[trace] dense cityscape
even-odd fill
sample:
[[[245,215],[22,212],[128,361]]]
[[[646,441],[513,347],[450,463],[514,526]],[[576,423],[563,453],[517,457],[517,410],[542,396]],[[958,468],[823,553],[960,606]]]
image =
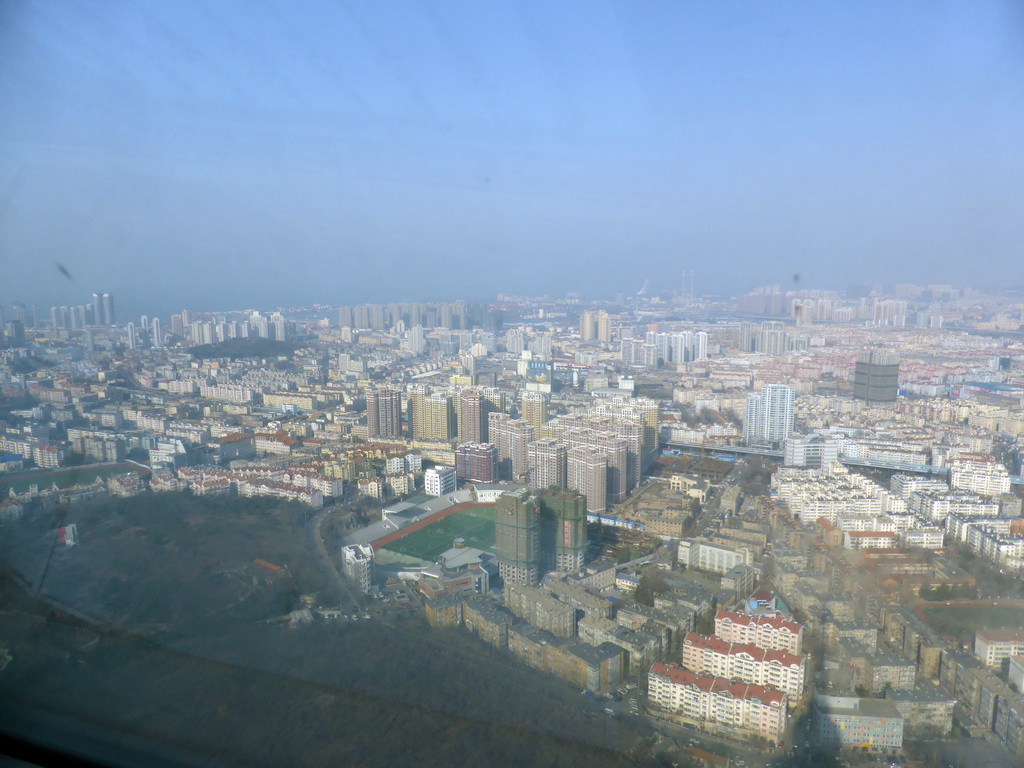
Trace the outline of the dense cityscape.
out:
[[[266,631],[267,643],[335,643],[374,627],[503,665],[491,683],[535,671],[530,684],[577,697],[564,716],[616,734],[610,752],[639,764],[772,767],[798,765],[1011,766],[1024,759],[1024,294],[913,284],[829,290],[769,285],[736,297],[704,296],[684,277],[599,300],[498,295],[491,300],[180,312],[168,317],[123,317],[111,291],[83,295],[79,306],[0,306],[0,545],[8,607],[0,620],[0,683],[15,692],[31,690],[31,666],[93,664],[86,650],[128,634],[179,651],[193,628],[216,617],[218,632]],[[51,658],[25,604],[76,630]],[[459,691],[441,692],[459,713]]]

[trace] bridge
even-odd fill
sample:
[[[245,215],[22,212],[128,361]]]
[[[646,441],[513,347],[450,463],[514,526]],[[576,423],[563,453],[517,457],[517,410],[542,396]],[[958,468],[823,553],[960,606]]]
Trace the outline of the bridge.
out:
[[[948,467],[940,467],[934,465],[840,456],[838,460],[846,466],[850,466],[938,476],[944,478],[948,477],[949,471]],[[706,454],[759,455],[774,460],[783,459],[784,451],[757,447],[711,444],[705,444],[703,447]],[[670,440],[662,444],[671,448],[700,451],[702,447],[700,443]],[[1016,485],[1024,485],[1024,476],[1010,475],[1010,483]]]

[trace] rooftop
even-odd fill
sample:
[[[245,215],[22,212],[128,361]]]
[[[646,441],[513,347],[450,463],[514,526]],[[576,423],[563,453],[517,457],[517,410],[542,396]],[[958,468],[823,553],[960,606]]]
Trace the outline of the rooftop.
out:
[[[668,679],[673,683],[679,685],[692,685],[707,693],[729,696],[739,699],[759,699],[764,705],[781,706],[785,697],[781,691],[756,685],[736,682],[712,676],[699,675],[674,664],[655,663],[650,669],[651,673]]]
[[[976,638],[989,642],[1024,642],[1024,629],[978,629],[976,632]]]
[[[893,719],[902,721],[902,717],[894,704],[891,700],[866,698],[827,696],[819,695],[815,697],[815,709],[826,714]]]

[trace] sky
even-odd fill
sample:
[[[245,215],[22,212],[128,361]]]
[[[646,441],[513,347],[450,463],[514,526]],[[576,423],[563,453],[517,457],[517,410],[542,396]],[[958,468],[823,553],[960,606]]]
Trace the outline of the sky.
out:
[[[308,305],[493,298],[497,292],[608,297],[651,281],[650,294],[674,290],[693,269],[698,293],[737,294],[763,284],[841,289],[853,284],[914,282],[997,287],[1024,283],[1024,11],[1012,0],[858,2],[623,2],[538,0],[335,2],[3,0],[0,14],[0,304],[83,304],[95,290],[112,292],[121,314]]]

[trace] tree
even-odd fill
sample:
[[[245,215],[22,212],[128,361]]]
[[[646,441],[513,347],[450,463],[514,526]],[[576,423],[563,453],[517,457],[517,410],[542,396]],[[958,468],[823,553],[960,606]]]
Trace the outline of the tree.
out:
[[[650,606],[654,605],[654,598],[667,590],[667,585],[665,577],[659,569],[650,567],[641,572],[640,581],[634,593],[634,600],[639,603]]]

